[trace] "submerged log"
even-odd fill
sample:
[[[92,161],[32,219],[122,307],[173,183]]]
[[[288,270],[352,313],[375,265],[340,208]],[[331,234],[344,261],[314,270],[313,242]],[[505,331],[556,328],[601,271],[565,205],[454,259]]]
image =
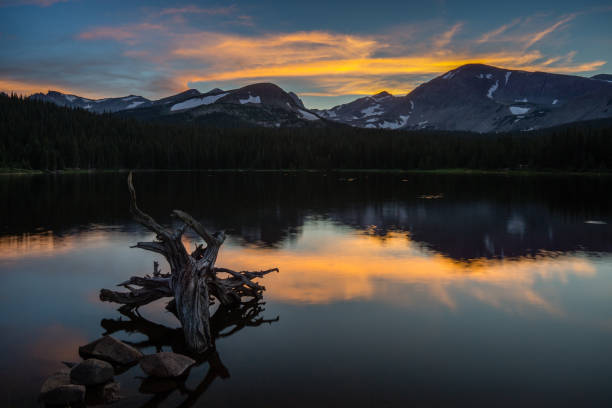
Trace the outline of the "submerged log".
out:
[[[155,262],[153,276],[133,277],[117,285],[126,288],[129,292],[120,292],[102,289],[100,293],[100,300],[121,303],[124,308],[133,309],[164,297],[173,297],[177,316],[182,325],[187,346],[194,352],[204,352],[214,346],[214,339],[211,333],[210,318],[210,307],[217,301],[224,307],[229,308],[239,306],[243,297],[260,298],[265,287],[252,281],[274,271],[278,272],[277,268],[261,271],[235,271],[225,268],[215,268],[218,252],[226,237],[223,231],[210,234],[200,223],[187,213],[176,209],[171,214],[183,223],[176,229],[163,227],[138,207],[131,172],[127,179],[130,196],[130,210],[135,220],[156,234],[156,240],[151,242],[140,242],[133,246],[163,255],[170,267],[170,274],[161,274]],[[188,227],[203,239],[206,245],[198,245],[194,251],[189,253],[182,240],[183,235]]]

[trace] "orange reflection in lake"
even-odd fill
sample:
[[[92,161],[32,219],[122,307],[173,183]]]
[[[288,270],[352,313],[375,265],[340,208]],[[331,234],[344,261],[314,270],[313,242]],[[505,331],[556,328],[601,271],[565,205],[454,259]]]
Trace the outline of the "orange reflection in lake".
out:
[[[571,276],[589,278],[596,274],[596,268],[588,259],[574,255],[543,253],[538,256],[508,259],[477,259],[466,261],[456,260],[423,248],[405,234],[389,233],[383,238],[328,224],[315,222],[305,224],[302,234],[295,244],[279,249],[227,246],[223,248],[219,258],[219,264],[237,269],[262,269],[278,266],[282,273],[267,275],[263,283],[268,289],[266,297],[286,302],[326,303],[356,299],[375,299],[402,304],[418,303],[425,296],[450,309],[457,308],[457,297],[466,295],[488,305],[519,313],[535,307],[554,314],[563,314],[560,307],[537,290],[538,283],[543,281],[565,284]]]
[[[72,235],[60,236],[56,235],[53,231],[44,231],[36,233],[24,233],[17,235],[0,236],[0,261],[7,260],[16,260],[26,258],[45,256],[52,256],[88,247],[95,247],[108,242],[109,238],[107,232],[103,231],[92,230]]]

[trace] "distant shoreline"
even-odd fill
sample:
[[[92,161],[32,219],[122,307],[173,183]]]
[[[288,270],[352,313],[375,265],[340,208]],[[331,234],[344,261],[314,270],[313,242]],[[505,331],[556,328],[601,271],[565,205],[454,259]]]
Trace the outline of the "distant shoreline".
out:
[[[456,168],[442,169],[429,170],[419,169],[131,169],[131,171],[139,173],[155,172],[166,173],[187,173],[191,172],[216,173],[350,173],[409,174],[465,175],[497,175],[520,176],[588,176],[607,177],[612,176],[612,172],[607,172],[548,170],[534,170],[510,169],[488,170]],[[5,175],[60,175],[128,173],[130,169],[64,169],[55,171],[11,168],[0,168],[0,176]]]

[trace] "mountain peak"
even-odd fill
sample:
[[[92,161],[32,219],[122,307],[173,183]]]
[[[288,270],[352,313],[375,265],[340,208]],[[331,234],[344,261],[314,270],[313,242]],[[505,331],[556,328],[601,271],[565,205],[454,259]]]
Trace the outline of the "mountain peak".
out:
[[[386,91],[382,91],[372,96],[372,98],[377,99],[379,99],[391,96],[393,95]]]

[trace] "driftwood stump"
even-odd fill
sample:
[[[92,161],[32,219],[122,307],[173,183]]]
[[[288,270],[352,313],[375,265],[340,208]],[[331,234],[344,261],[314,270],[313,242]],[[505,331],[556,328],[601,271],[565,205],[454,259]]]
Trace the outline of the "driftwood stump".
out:
[[[182,225],[175,229],[163,227],[137,206],[136,195],[132,180],[132,173],[129,173],[127,181],[130,195],[130,210],[135,220],[156,234],[156,240],[151,242],[139,242],[134,247],[156,252],[164,256],[170,267],[170,272],[166,274],[161,273],[156,262],[152,276],[134,277],[117,285],[127,288],[129,292],[117,292],[102,288],[100,295],[101,300],[124,304],[123,308],[134,309],[163,297],[174,297],[176,314],[182,325],[186,344],[191,351],[199,353],[206,351],[214,346],[214,338],[211,333],[210,314],[209,308],[218,301],[223,308],[239,307],[243,297],[260,299],[265,288],[252,280],[274,271],[279,272],[277,268],[261,271],[235,271],[225,268],[215,267],[218,252],[226,237],[223,231],[210,234],[201,224],[188,214],[179,210],[173,210],[172,215],[182,221]],[[189,253],[182,241],[182,237],[187,228],[191,228],[207,245],[197,245],[194,251]]]

